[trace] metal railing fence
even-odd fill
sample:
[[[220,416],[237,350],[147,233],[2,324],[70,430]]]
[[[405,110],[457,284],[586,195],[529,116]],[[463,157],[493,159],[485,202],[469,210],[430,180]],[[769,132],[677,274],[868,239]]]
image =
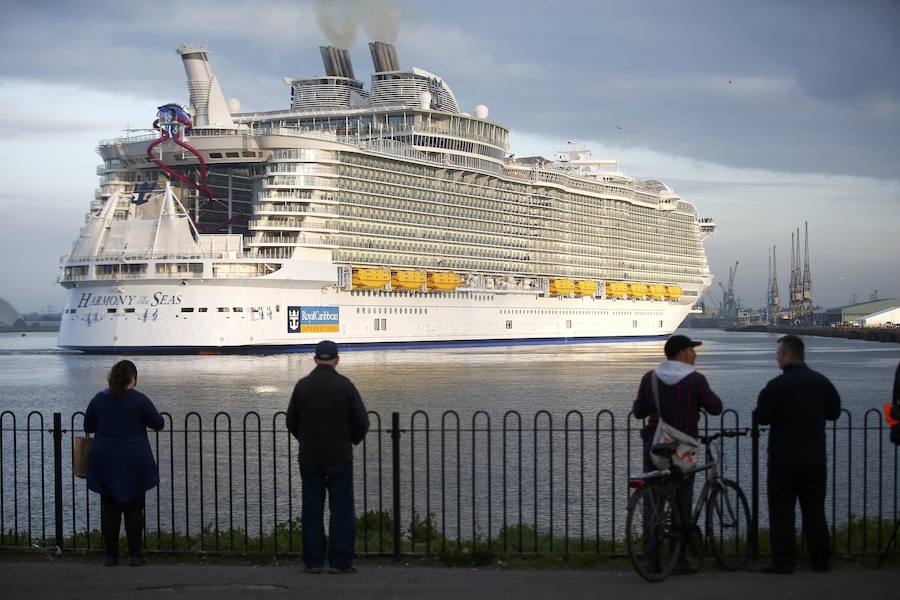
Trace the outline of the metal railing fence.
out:
[[[482,409],[466,416],[450,409],[435,417],[418,409],[405,416],[392,412],[389,420],[371,411],[372,429],[354,454],[354,483],[358,521],[357,551],[364,555],[386,555],[494,553],[615,556],[624,554],[624,529],[629,477],[642,471],[641,420],[604,410],[594,414],[540,410],[529,416],[514,410],[493,413]],[[164,412],[165,429],[147,434],[159,468],[160,485],[145,494],[145,543],[149,551],[221,553],[270,552],[280,554],[300,553],[300,480],[296,461],[297,443],[286,430],[284,411],[265,417],[253,411],[237,417],[222,411],[208,416],[191,411],[178,419]],[[81,435],[83,413],[46,415],[35,410],[22,417],[8,411],[0,412],[0,547],[57,546],[65,551],[99,549],[99,499],[71,470],[76,435]],[[829,492],[826,507],[836,552],[853,555],[880,552],[898,521],[898,449],[885,440],[888,434],[881,412],[872,408],[856,419],[847,409],[828,430]],[[766,431],[754,426],[749,416],[729,410],[718,417],[703,417],[701,431],[748,430],[751,435],[729,439],[717,450],[724,476],[738,482],[749,498],[754,526],[750,533],[752,543],[767,525],[765,470]],[[697,477],[696,486],[703,485],[705,474]]]

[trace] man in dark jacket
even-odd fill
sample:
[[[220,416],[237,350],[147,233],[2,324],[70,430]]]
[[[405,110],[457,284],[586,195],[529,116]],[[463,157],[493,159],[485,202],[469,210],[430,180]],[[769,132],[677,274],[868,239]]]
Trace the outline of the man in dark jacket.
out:
[[[306,571],[312,573],[322,573],[326,552],[323,518],[326,489],[328,494],[330,514],[328,557],[331,573],[351,573],[355,542],[356,522],[353,494],[352,447],[362,441],[369,428],[368,416],[358,391],[349,379],[337,373],[335,369],[339,361],[337,345],[328,340],[318,343],[315,352],[315,369],[307,376],[299,380],[293,391],[286,417],[287,428],[299,442],[299,459],[302,487],[301,527],[302,531],[303,559]]]
[[[702,344],[682,335],[673,335],[667,341],[663,349],[667,359],[643,376],[633,407],[634,416],[638,418],[650,417],[648,424],[641,432],[643,443],[643,467],[645,472],[656,469],[650,458],[650,449],[659,418],[653,393],[653,378],[658,379],[659,408],[666,423],[692,436],[697,436],[701,409],[712,415],[721,414],[723,409],[721,400],[711,389],[706,378],[695,370],[696,353],[694,348]],[[676,495],[683,523],[688,524],[692,506],[694,475],[689,475]],[[690,572],[694,569],[684,561],[679,568],[679,572]],[[648,549],[651,559],[655,562],[655,550]],[[653,570],[657,570],[654,564],[648,566]]]
[[[787,335],[778,339],[776,357],[783,374],[769,381],[760,393],[754,414],[760,425],[769,425],[768,460],[768,499],[772,563],[763,567],[762,573],[791,574],[795,571],[797,555],[795,527],[795,505],[799,499],[809,553],[816,572],[830,571],[831,546],[824,508],[826,493],[826,445],[825,422],[835,420],[840,416],[841,404],[837,390],[826,377],[806,367],[804,343],[797,335]]]

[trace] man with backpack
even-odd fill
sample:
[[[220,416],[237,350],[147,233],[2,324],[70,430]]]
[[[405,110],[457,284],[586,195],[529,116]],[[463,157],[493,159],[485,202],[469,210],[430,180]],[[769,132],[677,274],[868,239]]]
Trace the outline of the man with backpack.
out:
[[[706,378],[695,369],[696,353],[694,348],[702,344],[683,335],[672,335],[663,347],[666,359],[653,370],[643,376],[633,407],[634,416],[638,418],[649,418],[647,425],[641,432],[643,443],[643,471],[651,471],[656,469],[652,462],[650,452],[660,415],[665,423],[693,437],[697,437],[700,411],[704,410],[711,415],[720,415],[723,409],[721,400],[711,389]],[[693,498],[693,488],[694,474],[685,477],[684,484],[676,494],[677,504],[684,524],[689,523]],[[694,569],[684,560],[675,572],[688,573]]]

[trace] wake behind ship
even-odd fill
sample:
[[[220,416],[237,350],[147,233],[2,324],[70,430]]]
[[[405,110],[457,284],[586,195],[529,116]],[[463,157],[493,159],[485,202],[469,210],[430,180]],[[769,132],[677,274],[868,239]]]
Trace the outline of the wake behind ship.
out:
[[[159,107],[152,131],[101,142],[100,188],[71,254],[62,258],[59,283],[69,290],[58,341],[61,347],[92,352],[196,352],[291,351],[309,348],[326,336],[344,346],[509,344],[662,337],[675,330],[712,281],[701,241],[716,228],[710,219],[700,219],[695,207],[658,181],[638,181],[619,172],[615,161],[593,160],[586,149],[572,146],[552,160],[510,155],[507,129],[489,119],[485,105],[463,113],[445,80],[420,68],[401,69],[393,45],[375,41],[369,45],[375,70],[368,88],[355,77],[347,50],[321,47],[325,76],[284,80],[292,89],[289,109],[243,114],[236,100],[226,101],[202,47],[178,47],[188,78],[190,106],[171,104]]]

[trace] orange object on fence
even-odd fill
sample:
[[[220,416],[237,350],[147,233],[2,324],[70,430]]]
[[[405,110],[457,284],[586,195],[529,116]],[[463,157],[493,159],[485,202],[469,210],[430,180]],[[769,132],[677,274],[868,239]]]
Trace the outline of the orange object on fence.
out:
[[[892,427],[896,425],[900,424],[900,421],[892,417],[891,412],[893,406],[891,402],[887,402],[884,406],[884,413],[885,419],[889,427]]]

